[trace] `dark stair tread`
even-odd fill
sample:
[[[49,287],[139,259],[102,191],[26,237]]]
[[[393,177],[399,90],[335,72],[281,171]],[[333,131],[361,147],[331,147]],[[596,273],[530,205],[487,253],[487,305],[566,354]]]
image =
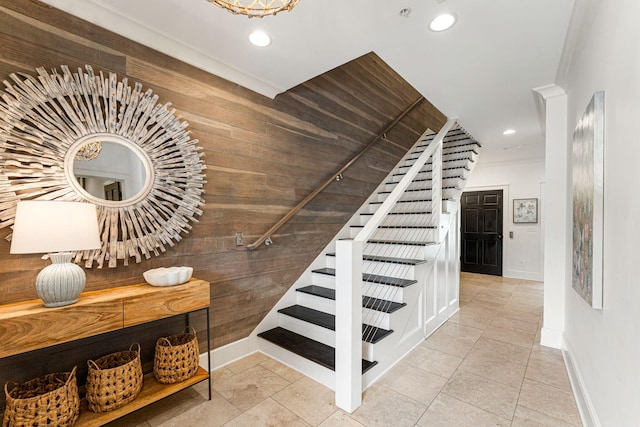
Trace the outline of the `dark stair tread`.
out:
[[[278,312],[316,325],[330,330],[335,331],[335,316],[331,314],[312,309],[298,305],[294,305],[278,310]],[[387,330],[370,325],[362,324],[363,336],[363,340],[374,344],[394,331],[391,330]],[[366,337],[364,334],[365,330],[367,333]],[[375,331],[373,334],[368,331]]]
[[[401,303],[365,296],[363,296],[363,307],[386,313],[392,313],[407,305],[405,303]],[[335,300],[335,290],[315,285],[308,286],[296,289],[296,291],[336,301]]]
[[[277,327],[259,334],[258,336],[293,353],[319,364],[331,370],[335,371],[335,349],[332,347],[280,327]],[[363,374],[378,363],[374,361],[372,362],[362,359],[362,372]]]
[[[316,296],[332,300],[335,300],[335,290],[333,289],[315,285],[310,285],[308,286],[297,288],[295,291]]]
[[[400,264],[407,265],[417,265],[428,262],[425,260],[402,258],[388,257],[372,255],[363,255],[363,260],[368,261],[383,262]],[[337,255],[334,253],[327,253],[326,256],[331,256],[335,257]]]
[[[371,274],[367,273],[362,273],[363,281],[374,283],[400,287],[405,287],[417,283],[417,281],[413,280],[391,277]],[[322,268],[318,269],[312,270],[313,273],[325,274],[326,275],[335,276],[335,269],[331,268]]]
[[[387,330],[379,328],[376,328],[370,325],[363,325],[362,336],[363,334],[363,341],[368,342],[374,344],[378,342],[393,332],[393,330]]]
[[[371,297],[363,296],[363,307],[373,310],[389,314],[394,312],[406,306],[406,303],[400,303]]]
[[[278,310],[278,312],[316,325],[331,330],[335,330],[335,316],[321,311],[298,305],[294,305]]]

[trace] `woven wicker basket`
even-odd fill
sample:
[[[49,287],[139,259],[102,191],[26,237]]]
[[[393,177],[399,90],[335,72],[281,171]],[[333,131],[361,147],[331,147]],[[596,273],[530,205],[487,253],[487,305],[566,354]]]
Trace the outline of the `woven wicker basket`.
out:
[[[22,426],[57,426],[62,427],[73,426],[79,416],[79,398],[76,377],[76,366],[70,372],[49,374],[23,383],[7,382],[4,387],[6,398],[6,408],[4,414],[2,427]],[[9,391],[9,383],[15,384]]]
[[[110,354],[93,361],[88,360],[88,372],[86,388],[86,397],[89,410],[93,412],[106,412],[122,406],[134,400],[141,391],[143,383],[143,376],[140,358],[140,347],[139,343],[133,343],[128,351],[123,351]]]
[[[170,384],[180,382],[192,377],[196,374],[199,364],[199,347],[195,329],[191,327],[187,327],[183,333],[166,337],[159,338],[156,343],[154,361],[154,374],[159,383]]]

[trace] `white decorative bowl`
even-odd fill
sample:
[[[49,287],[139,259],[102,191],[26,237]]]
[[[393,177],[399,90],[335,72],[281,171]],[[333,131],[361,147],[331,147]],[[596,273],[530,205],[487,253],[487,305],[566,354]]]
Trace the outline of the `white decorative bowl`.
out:
[[[185,283],[191,278],[194,268],[182,266],[183,267],[164,267],[148,270],[143,273],[144,278],[148,284],[155,286],[172,286]]]

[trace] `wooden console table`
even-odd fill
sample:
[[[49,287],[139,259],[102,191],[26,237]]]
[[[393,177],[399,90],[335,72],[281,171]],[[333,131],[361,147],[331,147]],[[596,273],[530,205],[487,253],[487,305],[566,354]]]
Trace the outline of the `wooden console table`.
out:
[[[148,322],[201,310],[206,310],[208,370],[200,368],[194,377],[178,384],[164,385],[157,382],[152,374],[146,375],[142,391],[136,400],[116,410],[104,413],[96,413],[88,412],[84,403],[76,426],[100,426],[204,380],[209,380],[209,398],[211,398],[210,357],[210,287],[209,282],[193,278],[185,284],[169,287],[154,287],[147,284],[139,284],[83,293],[77,303],[63,307],[45,308],[41,300],[36,300],[0,305],[0,340],[3,344],[0,350],[0,358],[6,357],[59,344],[118,330]]]

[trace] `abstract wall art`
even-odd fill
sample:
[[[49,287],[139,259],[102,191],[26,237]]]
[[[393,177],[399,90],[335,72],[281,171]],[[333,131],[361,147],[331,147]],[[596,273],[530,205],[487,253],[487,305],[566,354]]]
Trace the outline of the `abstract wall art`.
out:
[[[572,288],[593,308],[603,309],[603,245],[604,159],[604,91],[599,91],[594,94],[573,133],[573,168],[572,172],[573,210]]]

